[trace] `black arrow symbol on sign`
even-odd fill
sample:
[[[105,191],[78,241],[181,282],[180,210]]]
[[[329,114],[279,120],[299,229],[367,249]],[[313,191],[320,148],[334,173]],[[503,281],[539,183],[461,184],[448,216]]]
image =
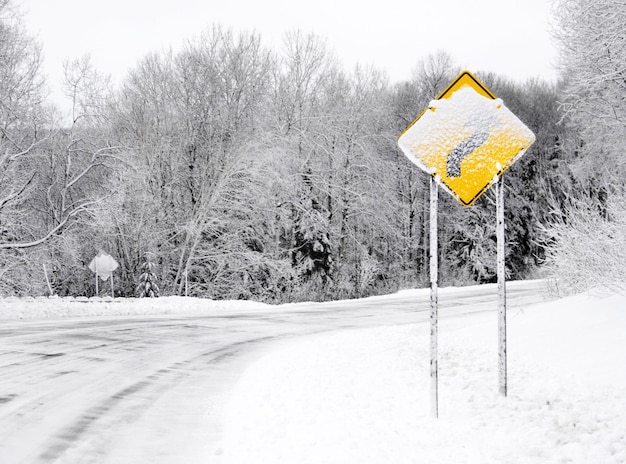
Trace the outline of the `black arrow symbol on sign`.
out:
[[[489,136],[489,132],[479,131],[474,133],[468,138],[460,143],[448,154],[447,161],[447,176],[450,178],[461,176],[461,161],[485,143]]]

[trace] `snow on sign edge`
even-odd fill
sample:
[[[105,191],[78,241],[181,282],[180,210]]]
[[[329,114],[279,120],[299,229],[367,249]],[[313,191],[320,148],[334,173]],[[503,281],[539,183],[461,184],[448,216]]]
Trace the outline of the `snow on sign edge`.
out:
[[[398,137],[398,145],[410,161],[425,172],[433,176],[438,183],[464,206],[471,206],[514,164],[528,149],[535,141],[535,134],[518,118],[486,87],[468,71],[464,71],[452,81],[444,91],[424,109]],[[452,174],[443,166],[451,157],[453,151],[456,151],[465,144],[466,150],[459,161],[458,173]],[[497,124],[486,124],[487,129],[482,130],[484,136],[478,145],[468,149],[467,144],[479,132],[472,129],[477,122],[483,125],[481,120],[497,120]],[[468,174],[461,177],[460,162],[470,155],[468,163],[464,162],[464,166],[473,165]]]

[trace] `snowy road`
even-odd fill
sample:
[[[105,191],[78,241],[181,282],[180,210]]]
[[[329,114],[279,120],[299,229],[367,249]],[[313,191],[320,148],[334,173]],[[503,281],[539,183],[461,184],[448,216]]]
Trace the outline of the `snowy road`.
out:
[[[407,291],[387,296],[321,304],[307,303],[201,315],[177,315],[109,317],[19,321],[7,321],[0,327],[0,463],[101,463],[220,462],[220,421],[224,400],[246,365],[263,354],[273,341],[333,330],[416,323],[428,320],[428,291]],[[442,318],[478,311],[495,311],[497,307],[496,287],[491,285],[461,289],[440,289],[440,313]],[[508,286],[508,304],[511,309],[547,300],[547,291],[544,281],[511,282]]]

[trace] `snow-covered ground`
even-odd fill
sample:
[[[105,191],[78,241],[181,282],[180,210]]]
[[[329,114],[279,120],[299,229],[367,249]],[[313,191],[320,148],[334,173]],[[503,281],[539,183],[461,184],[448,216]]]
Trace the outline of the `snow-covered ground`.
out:
[[[440,321],[440,380],[439,419],[430,418],[428,324],[354,330],[307,337],[297,342],[284,342],[248,368],[232,393],[225,418],[224,463],[395,463],[562,463],[599,464],[626,463],[626,296],[582,295],[508,312],[509,392],[507,399],[498,395],[497,360],[497,317],[494,311]]]
[[[626,296],[586,294],[541,304],[545,286],[538,282],[510,282],[511,303],[508,315],[509,397],[498,395],[495,286],[441,289],[442,305],[439,334],[439,419],[430,418],[429,359],[428,290],[409,290],[386,296],[350,301],[272,306],[248,302],[227,302],[175,297],[152,299],[66,299],[62,298],[0,299],[0,318],[5,336],[0,345],[5,363],[0,378],[0,416],[11,423],[0,423],[0,462],[133,463],[171,462],[364,464],[443,463],[626,463]],[[30,461],[3,458],[29,455],[37,459]]]
[[[56,318],[74,318],[79,317],[165,315],[211,313],[235,309],[239,311],[243,310],[264,308],[269,305],[256,302],[239,300],[235,301],[223,300],[224,301],[196,298],[190,298],[174,296],[155,298],[132,298],[72,297],[62,298],[54,296],[52,297],[42,297],[20,298],[14,297],[0,298],[0,320],[14,320]]]

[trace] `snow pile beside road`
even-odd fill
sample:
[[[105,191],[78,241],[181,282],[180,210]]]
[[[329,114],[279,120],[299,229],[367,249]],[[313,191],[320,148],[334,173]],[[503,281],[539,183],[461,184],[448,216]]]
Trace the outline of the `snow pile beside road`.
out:
[[[311,337],[295,342],[284,342],[250,367],[236,386],[227,409],[223,445],[225,463],[398,463],[561,463],[626,463],[626,297],[595,297],[584,295],[509,312],[509,396],[505,399],[498,394],[497,349],[497,314],[485,313],[440,321],[440,419],[430,419],[428,324],[348,331]]]
[[[338,308],[350,308],[363,304],[389,304],[397,300],[401,302],[408,297],[427,301],[429,297],[429,288],[403,290],[393,294],[369,297],[358,300],[343,300],[326,303],[314,303],[306,302],[272,306],[264,303],[245,300],[215,300],[191,297],[169,296],[156,298],[66,297],[32,297],[20,298],[14,297],[0,298],[0,320],[89,317],[108,316],[130,316],[180,314],[193,314],[212,313],[220,311],[233,311],[242,312],[274,308],[309,310],[313,311],[321,305],[331,304]],[[468,288],[459,287],[440,288],[441,294],[453,295],[455,294],[464,295]],[[518,285],[526,287],[531,281],[508,282],[508,288],[513,288]],[[495,283],[480,286],[484,289],[496,289]]]
[[[170,296],[157,298],[88,298],[84,297],[66,298],[53,297],[25,298],[0,298],[0,320],[85,317],[104,316],[182,314],[236,310],[249,310],[267,308],[266,304],[248,301],[236,300],[215,300],[186,297]]]

